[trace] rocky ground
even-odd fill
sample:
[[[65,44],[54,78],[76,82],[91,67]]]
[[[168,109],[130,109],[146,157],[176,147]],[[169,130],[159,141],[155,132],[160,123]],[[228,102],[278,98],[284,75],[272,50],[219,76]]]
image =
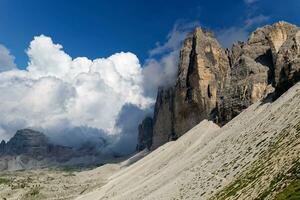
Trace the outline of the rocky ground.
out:
[[[120,168],[120,165],[116,164],[109,164],[93,170],[78,172],[69,168],[48,170],[50,169],[30,170],[10,172],[4,172],[0,173],[0,199],[15,200],[32,200],[36,199],[38,200],[45,199],[62,200],[73,199],[78,196],[93,190],[102,186],[105,184],[108,177]]]
[[[289,199],[288,196],[299,199],[300,149],[300,85],[299,83],[273,103],[266,100],[255,103],[222,128],[209,121],[203,121],[176,141],[170,142],[160,147],[141,160],[114,174],[109,178],[108,183],[92,192],[79,197],[80,200],[113,199],[154,199],[173,199],[215,199],[219,200],[226,199]]]
[[[70,169],[58,170],[43,170],[4,172],[0,174],[0,198],[9,200],[18,199],[78,199],[82,200],[115,199],[194,199],[289,199],[288,195],[296,200],[299,196],[300,164],[299,160],[300,150],[300,84],[297,84],[273,103],[266,100],[258,102],[247,109],[222,128],[211,122],[205,120],[184,135],[176,141],[167,143],[149,154],[146,150],[129,159],[118,164],[108,164],[92,170],[77,172]]]

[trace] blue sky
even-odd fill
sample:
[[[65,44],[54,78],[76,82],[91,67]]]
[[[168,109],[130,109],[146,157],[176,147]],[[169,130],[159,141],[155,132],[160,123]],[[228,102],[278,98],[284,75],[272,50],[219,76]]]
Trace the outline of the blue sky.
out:
[[[260,23],[271,23],[279,20],[283,20],[300,25],[300,2],[297,0],[288,0],[284,1],[278,0],[230,0],[188,0],[184,1],[180,0],[167,0],[161,1],[153,0],[149,1],[133,0],[71,0],[0,0],[0,43],[6,46],[16,58],[15,63],[21,68],[27,65],[28,58],[25,52],[34,36],[42,34],[52,37],[55,42],[63,45],[65,51],[73,57],[82,56],[86,56],[92,59],[99,57],[106,57],[111,55],[116,52],[125,51],[130,51],[137,55],[142,63],[149,55],[148,51],[154,48],[156,42],[164,43],[167,35],[177,21],[184,20],[187,22],[193,21],[197,21],[203,26],[219,32],[224,31],[232,27],[241,28],[245,25],[245,21],[259,16],[267,16]],[[248,32],[256,26],[256,24],[248,28]]]

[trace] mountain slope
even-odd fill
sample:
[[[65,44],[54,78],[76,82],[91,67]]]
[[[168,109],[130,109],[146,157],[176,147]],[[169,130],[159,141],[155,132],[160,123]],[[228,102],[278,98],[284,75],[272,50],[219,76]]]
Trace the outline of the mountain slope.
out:
[[[281,198],[286,192],[295,189],[299,172],[300,134],[300,84],[298,83],[279,98],[273,104],[267,100],[261,101],[254,104],[221,128],[209,121],[203,121],[176,141],[167,143],[137,162],[113,175],[104,186],[92,192],[78,198],[86,200],[105,199],[221,199],[273,199],[281,191],[276,198]]]

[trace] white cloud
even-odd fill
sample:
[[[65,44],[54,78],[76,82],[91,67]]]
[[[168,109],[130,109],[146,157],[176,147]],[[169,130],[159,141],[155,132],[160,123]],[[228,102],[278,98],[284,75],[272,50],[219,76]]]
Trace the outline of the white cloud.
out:
[[[155,97],[158,87],[168,87],[174,85],[175,83],[178,71],[178,61],[180,48],[182,47],[182,42],[186,37],[187,34],[192,31],[200,23],[196,22],[190,22],[178,21],[173,27],[167,36],[166,40],[161,46],[158,42],[155,48],[149,51],[150,56],[145,62],[143,67],[144,85],[145,92],[148,96]]]
[[[150,58],[146,60],[143,71],[144,81],[144,86],[145,92],[148,96],[152,96],[153,97],[156,95],[158,87],[168,87],[174,85],[177,77],[178,70],[178,66],[179,50],[175,50],[159,59]]]
[[[250,18],[249,18],[245,20],[245,28],[250,28],[254,26],[259,25],[268,21],[270,18],[271,17],[267,16],[261,14],[254,17]]]
[[[59,133],[77,127],[90,127],[86,130],[95,129],[108,135],[120,134],[120,130],[116,125],[119,115],[124,105],[131,104],[142,110],[149,108],[153,104],[153,99],[144,96],[143,83],[143,73],[138,59],[133,53],[118,53],[106,58],[101,58],[93,60],[83,57],[76,58],[74,59],[62,50],[62,46],[58,44],[54,44],[51,38],[42,35],[37,37],[31,42],[27,52],[29,59],[27,70],[11,70],[0,73],[0,114],[0,138],[7,139],[13,135],[17,129],[28,127],[33,127],[44,131],[50,135]]]
[[[176,22],[172,29],[167,36],[167,40],[162,46],[158,41],[156,44],[156,48],[153,49],[149,51],[150,56],[153,56],[162,54],[167,53],[171,51],[175,51],[179,49],[182,41],[185,39],[187,33],[189,32],[199,24],[198,22],[189,22],[179,21],[177,22]]]
[[[15,60],[14,56],[11,55],[10,52],[4,45],[0,44],[0,72],[11,70],[16,68],[16,64],[14,62],[14,58]]]
[[[253,27],[260,25],[261,25],[269,20],[269,16],[261,15],[256,15],[258,16],[248,18],[245,20],[243,26],[239,27],[235,26],[230,27],[217,31],[217,37],[223,47],[228,48],[229,48],[233,45],[232,44],[238,41],[246,41],[250,33],[251,30],[252,32]]]

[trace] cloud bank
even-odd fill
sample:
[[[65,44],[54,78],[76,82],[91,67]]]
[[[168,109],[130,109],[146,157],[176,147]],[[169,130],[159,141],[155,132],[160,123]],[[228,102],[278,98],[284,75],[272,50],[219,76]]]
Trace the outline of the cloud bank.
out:
[[[88,138],[90,133],[94,137],[96,131],[99,136],[104,135],[112,137],[116,137],[123,129],[116,125],[119,119],[119,114],[125,105],[131,105],[142,111],[147,110],[153,103],[153,99],[144,96],[142,68],[137,57],[131,53],[117,53],[107,58],[102,58],[91,60],[85,57],[73,58],[63,51],[62,46],[58,44],[54,44],[51,38],[41,35],[33,39],[27,51],[29,59],[27,70],[17,70],[13,64],[10,69],[3,70],[0,74],[0,114],[0,138],[9,139],[18,129],[30,127],[41,130],[57,139],[62,139],[56,136],[68,132],[81,132],[80,137]],[[68,141],[58,141],[61,143],[68,143]],[[77,135],[73,134],[71,138]]]
[[[0,49],[2,62],[0,74],[0,138],[7,140],[12,137],[18,129],[31,128],[42,131],[48,135],[53,142],[64,145],[78,147],[88,142],[92,142],[101,147],[105,144],[111,150],[119,154],[127,154],[134,150],[137,142],[138,126],[145,116],[152,113],[158,87],[170,86],[175,83],[178,67],[178,55],[181,44],[187,33],[191,31],[198,23],[176,23],[168,35],[165,42],[161,45],[157,43],[156,47],[149,51],[149,57],[142,66],[134,53],[117,53],[107,58],[100,58],[93,60],[83,57],[73,58],[64,51],[62,45],[53,43],[52,38],[42,35],[33,38],[26,52],[29,59],[26,70],[19,70],[14,63],[14,58],[6,48]]]

